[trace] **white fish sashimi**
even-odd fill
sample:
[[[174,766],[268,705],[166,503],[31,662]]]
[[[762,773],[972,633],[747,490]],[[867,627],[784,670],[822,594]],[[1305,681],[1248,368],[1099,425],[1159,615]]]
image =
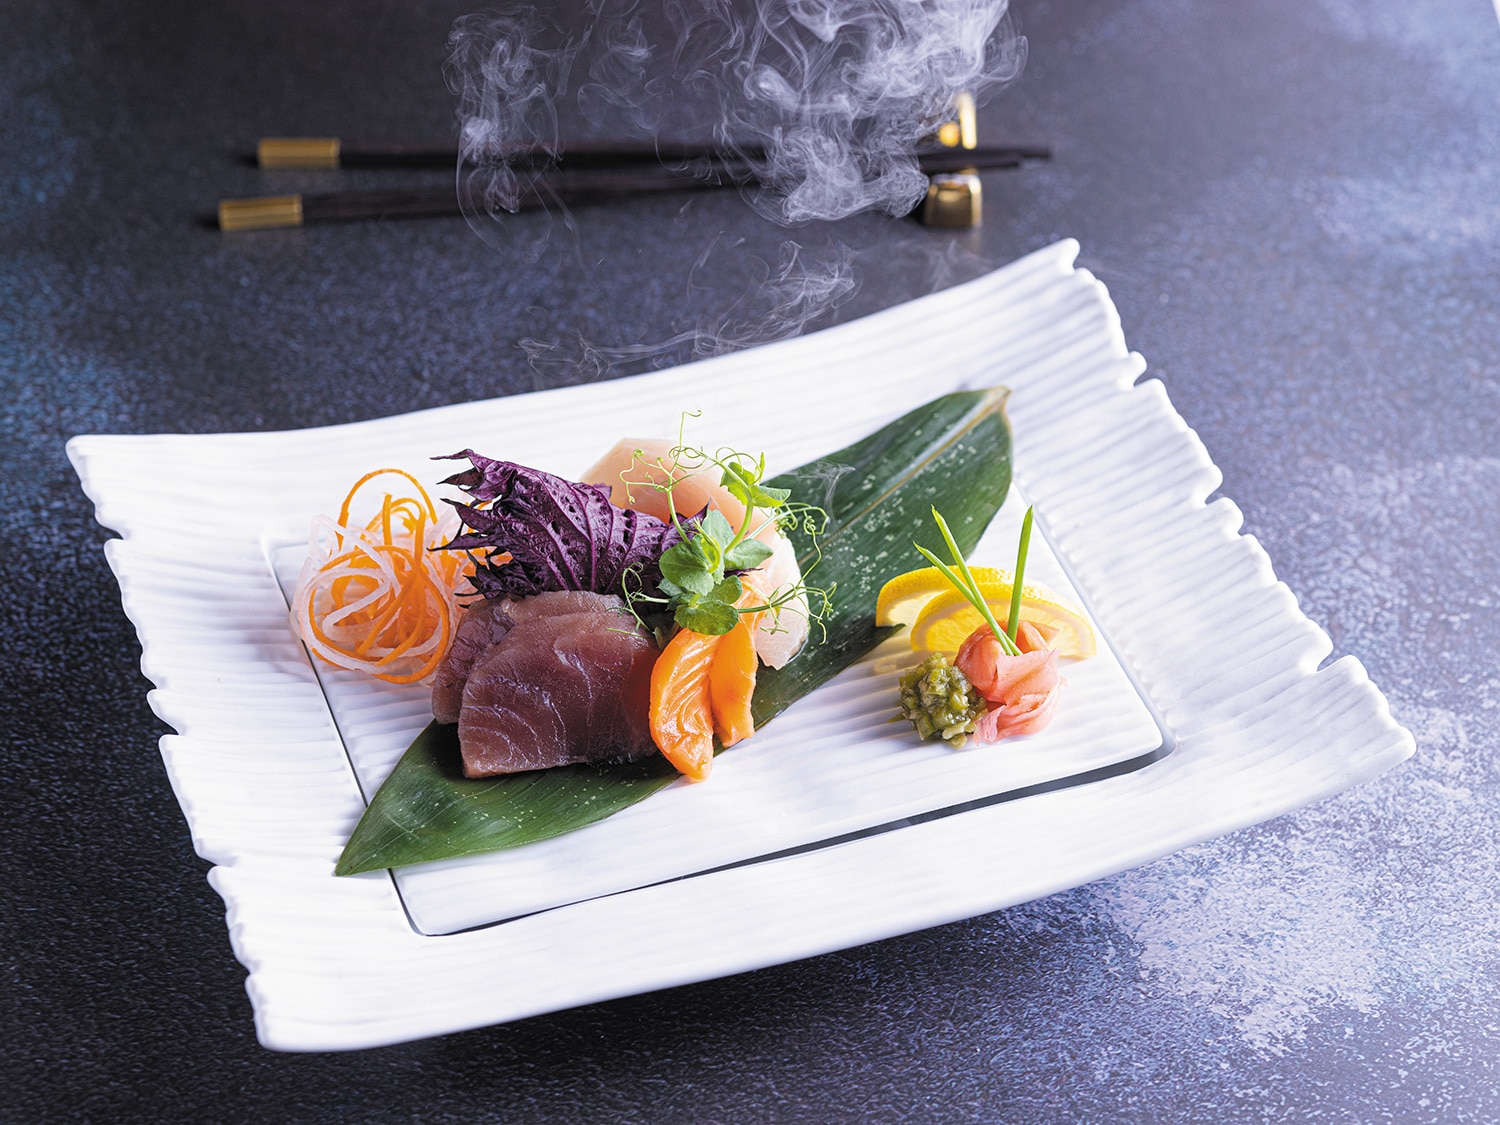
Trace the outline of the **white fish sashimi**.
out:
[[[801,589],[802,577],[791,542],[778,533],[773,548],[773,554],[762,566],[747,576],[752,586],[769,601],[795,588],[797,593],[776,609],[763,615],[754,640],[756,652],[763,663],[773,668],[782,668],[800,651],[807,639],[810,627],[809,606],[805,591]]]

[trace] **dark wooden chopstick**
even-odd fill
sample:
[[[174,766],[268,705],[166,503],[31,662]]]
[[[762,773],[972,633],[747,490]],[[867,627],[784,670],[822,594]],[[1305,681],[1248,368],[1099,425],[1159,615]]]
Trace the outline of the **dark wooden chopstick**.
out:
[[[220,201],[218,213],[220,229],[236,230],[383,219],[455,216],[466,210],[454,184],[426,188],[328,192]],[[733,186],[733,181],[678,174],[613,169],[582,173],[552,172],[522,189],[515,203],[517,211],[533,211],[552,205],[581,206],[620,198],[669,193],[694,192]]]
[[[454,167],[459,159],[457,145],[370,144],[330,138],[263,138],[258,145],[256,162],[263,168],[303,168]],[[567,168],[598,168],[661,164],[667,166],[699,161],[733,164],[742,159],[763,160],[764,150],[756,146],[732,154],[712,146],[676,143],[652,144],[573,144],[555,154],[534,146],[519,146],[504,155],[505,162],[519,164],[544,164]],[[1027,160],[1050,159],[1050,150],[1040,146],[990,146],[982,148],[939,148],[920,151],[919,160],[940,159],[949,154],[971,152],[984,168],[1010,167]],[[945,167],[932,170],[954,170]]]
[[[263,168],[309,168],[452,167],[459,161],[457,144],[373,144],[330,138],[264,138],[259,142],[254,162]],[[558,153],[538,146],[518,145],[500,155],[505,163],[555,165],[575,168],[670,164],[724,157],[723,149],[712,146],[665,142],[654,144],[572,144]],[[738,156],[760,159],[765,150],[754,147],[741,151]]]

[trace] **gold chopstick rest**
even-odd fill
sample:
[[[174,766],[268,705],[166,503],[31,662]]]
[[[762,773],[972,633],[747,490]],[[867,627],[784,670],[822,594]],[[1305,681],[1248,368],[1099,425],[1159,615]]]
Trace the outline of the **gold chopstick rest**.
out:
[[[273,138],[260,139],[257,149],[257,162],[261,168],[302,168],[337,169],[340,165],[340,152],[341,144],[338,138]]]
[[[982,218],[982,186],[977,174],[967,173],[939,174],[931,177],[926,198],[922,206],[921,221],[927,226],[955,229],[979,226]]]
[[[230,231],[299,226],[303,223],[302,195],[286,195],[222,200],[218,206],[218,222],[221,230]]]

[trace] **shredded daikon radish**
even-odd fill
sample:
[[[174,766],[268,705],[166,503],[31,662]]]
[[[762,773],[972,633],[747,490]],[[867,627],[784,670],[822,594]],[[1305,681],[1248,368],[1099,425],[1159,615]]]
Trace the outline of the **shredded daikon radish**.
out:
[[[460,608],[455,595],[468,560],[463,552],[435,550],[450,541],[460,528],[458,519],[450,510],[440,517],[429,494],[416,478],[403,470],[387,468],[365,474],[349,492],[336,520],[322,515],[314,521],[309,552],[293,596],[292,617],[294,627],[312,652],[332,665],[368,673],[390,683],[417,683],[433,675],[452,642]],[[405,485],[400,495],[386,492],[375,514],[361,527],[350,522],[359,491],[378,477],[402,477]]]

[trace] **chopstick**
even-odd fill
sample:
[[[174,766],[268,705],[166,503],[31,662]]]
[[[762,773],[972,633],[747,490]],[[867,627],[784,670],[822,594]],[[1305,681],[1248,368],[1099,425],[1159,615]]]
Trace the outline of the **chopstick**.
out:
[[[262,168],[329,169],[395,167],[453,167],[458,163],[458,146],[451,144],[372,144],[343,141],[337,138],[261,138],[254,161]],[[704,160],[727,164],[742,159],[763,160],[765,150],[755,146],[730,155],[711,146],[688,144],[572,145],[555,154],[536,146],[517,146],[505,155],[505,162],[519,164],[554,163],[563,168],[583,168],[682,163]],[[1041,146],[977,147],[924,150],[922,157],[961,152],[982,154],[988,168],[1013,166],[1000,162],[1050,159],[1050,150]]]
[[[431,188],[331,192],[225,200],[218,205],[219,227],[226,231],[380,219],[456,216],[465,211],[457,189],[450,184]],[[587,173],[554,172],[523,188],[515,204],[518,211],[538,210],[555,204],[581,206],[618,198],[678,192],[694,192],[734,185],[731,181],[706,179],[694,176],[614,169]]]
[[[375,144],[345,141],[338,138],[261,138],[253,162],[264,168],[326,169],[400,167],[452,167],[458,163],[459,150],[457,144]],[[536,145],[515,145],[505,153],[505,162],[516,164],[553,164],[578,168],[670,163],[723,158],[723,149],[702,145],[665,143],[661,144],[574,144],[556,153]],[[765,153],[761,147],[745,149],[738,155],[759,160]]]
[[[219,228],[228,231],[380,219],[455,216],[464,212],[457,190],[451,185],[429,188],[331,192],[222,200],[217,211]],[[756,180],[745,161],[716,160],[711,168],[718,175],[705,177],[658,166],[623,167],[616,165],[550,170],[522,191],[515,208],[520,211],[538,210],[552,204],[580,206],[626,197],[681,192],[694,192],[753,184]],[[917,153],[919,168],[930,177],[1018,167],[1027,159],[1047,159],[1051,153],[1046,148],[1006,148],[942,149]]]

